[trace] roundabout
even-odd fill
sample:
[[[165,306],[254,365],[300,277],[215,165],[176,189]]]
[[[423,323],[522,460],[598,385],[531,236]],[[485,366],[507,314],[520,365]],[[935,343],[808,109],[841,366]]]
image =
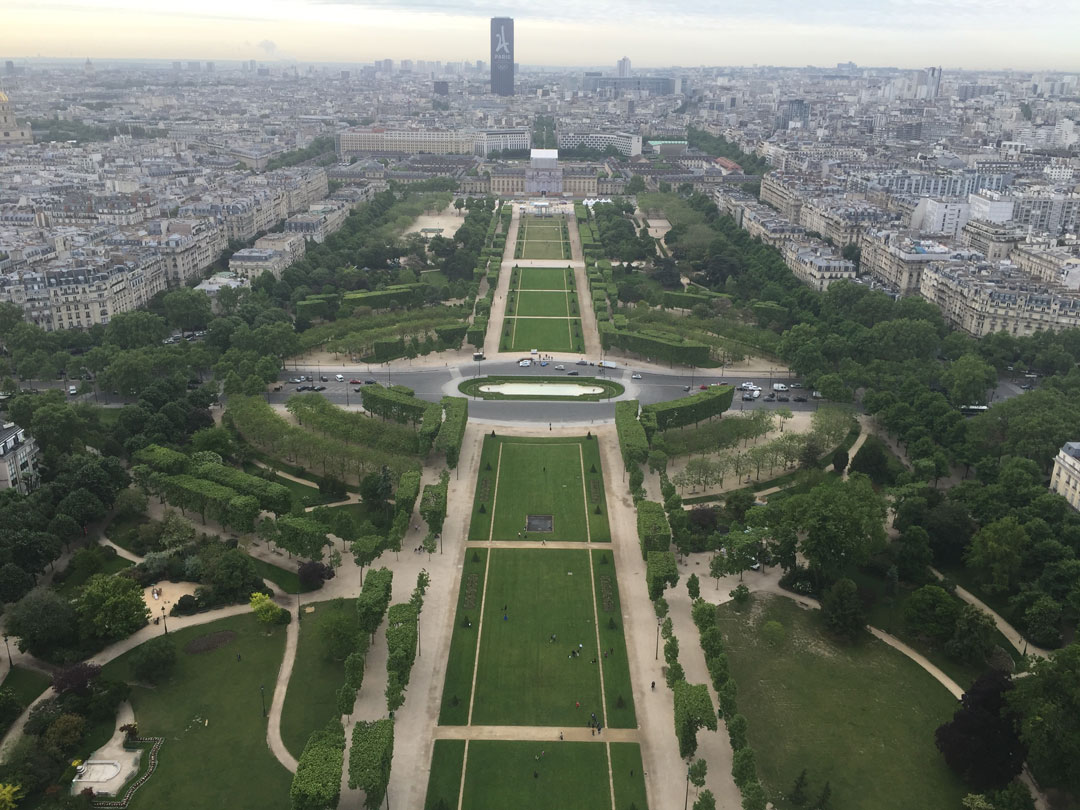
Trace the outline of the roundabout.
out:
[[[589,377],[569,380],[564,377],[528,377],[507,375],[472,378],[461,382],[457,387],[462,394],[487,400],[535,400],[595,402],[620,396],[625,392],[623,385],[612,380]]]

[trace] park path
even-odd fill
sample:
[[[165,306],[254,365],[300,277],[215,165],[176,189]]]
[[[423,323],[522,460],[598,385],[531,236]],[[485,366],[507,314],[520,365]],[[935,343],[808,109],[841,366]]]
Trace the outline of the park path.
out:
[[[647,794],[650,806],[656,808],[674,807],[677,796],[685,792],[685,763],[680,757],[674,730],[673,694],[667,687],[656,651],[657,618],[644,590],[645,568],[637,539],[636,512],[626,484],[622,479],[623,465],[614,424],[593,428],[601,454],[613,550],[618,576],[624,628]],[[741,796],[730,775],[730,753],[724,765],[723,748],[729,746],[726,733],[701,731],[698,752],[710,762],[705,785],[716,796],[718,808],[738,808],[741,804]],[[695,678],[688,666],[692,649],[698,647],[696,629],[691,625],[692,634],[675,632],[681,639],[680,658],[690,680],[708,683],[709,677]],[[676,594],[671,589],[666,595],[670,603]],[[649,686],[654,682],[658,685],[655,690]]]
[[[467,726],[437,726],[434,731],[434,739],[493,740],[517,740],[555,742],[563,740],[570,741],[597,741],[595,730],[578,726],[561,728],[553,726],[513,726],[469,725]],[[600,737],[603,742],[622,742],[635,743],[640,741],[641,736],[638,729],[615,729],[604,726]]]
[[[484,352],[486,357],[493,358],[499,354],[504,326],[506,303],[510,285],[511,270],[514,263],[514,255],[520,224],[519,213],[512,204],[512,217],[509,225],[490,313],[488,327],[484,343]]]
[[[584,341],[585,355],[594,358],[601,356],[601,346],[591,292],[588,282],[582,246],[576,216],[572,214],[566,216],[571,248],[571,259],[577,291],[578,309],[581,318],[582,334]]]
[[[992,617],[999,631],[1017,651],[1025,655],[1032,655],[1042,658],[1046,658],[1052,656],[1052,651],[1035,645],[1025,640],[1022,635],[1012,625],[980,599],[960,586],[955,585],[955,594],[964,601],[982,610]],[[931,573],[939,580],[945,579],[945,575],[931,566]]]
[[[279,668],[268,716],[267,733],[267,743],[275,758],[291,773],[296,773],[298,761],[287,749],[282,739],[280,729],[282,710],[290,678],[295,661],[300,627],[300,617],[297,613],[286,627],[286,643],[282,661]]]

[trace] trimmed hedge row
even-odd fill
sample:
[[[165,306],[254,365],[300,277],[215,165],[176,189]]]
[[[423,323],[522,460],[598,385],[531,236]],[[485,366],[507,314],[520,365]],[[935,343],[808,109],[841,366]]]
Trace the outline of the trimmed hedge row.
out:
[[[667,516],[662,504],[646,500],[642,500],[637,503],[637,527],[643,559],[647,559],[649,551],[665,552],[670,550],[671,531]]]
[[[616,402],[615,419],[616,428],[625,467],[629,469],[634,465],[644,463],[648,457],[649,447],[645,432],[638,420],[639,401],[634,400]]]
[[[410,421],[414,423],[419,422],[423,417],[428,403],[412,395],[379,385],[364,386],[361,393],[363,407],[372,414],[402,422]]]
[[[436,449],[445,454],[448,467],[452,469],[457,466],[468,418],[468,402],[466,398],[446,396],[442,398],[441,403],[444,413],[442,425],[435,443]]]
[[[643,409],[643,416],[647,413],[655,416],[657,429],[661,431],[696,423],[708,418],[722,414],[730,408],[733,398],[734,388],[730,386],[716,386],[684,398],[646,405]]]
[[[316,731],[311,734],[298,761],[297,768],[290,788],[291,810],[320,810],[336,807],[340,797],[340,786],[343,770],[346,741],[344,729],[340,720],[335,719],[329,722],[325,729]]]
[[[710,345],[684,339],[677,335],[639,332],[619,329],[615,326],[604,323],[597,325],[604,350],[619,349],[632,353],[649,357],[654,360],[671,362],[689,366],[710,366],[713,362],[710,357]]]

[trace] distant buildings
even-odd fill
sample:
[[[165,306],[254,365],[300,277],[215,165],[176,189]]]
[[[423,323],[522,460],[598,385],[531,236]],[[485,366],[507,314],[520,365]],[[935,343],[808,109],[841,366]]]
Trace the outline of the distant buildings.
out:
[[[618,60],[616,68],[616,75],[620,78],[628,78],[631,74],[631,61],[628,57],[624,57]]]
[[[29,123],[19,123],[16,119],[8,95],[0,90],[0,146],[29,144],[34,141]]]
[[[39,480],[38,462],[39,450],[33,437],[26,435],[25,429],[9,421],[0,425],[0,490],[14,489],[25,495],[37,488]]]
[[[557,133],[557,144],[559,149],[567,150],[582,146],[603,151],[609,147],[613,147],[624,156],[631,158],[642,154],[642,138],[640,134],[625,132],[571,131],[559,129]]]

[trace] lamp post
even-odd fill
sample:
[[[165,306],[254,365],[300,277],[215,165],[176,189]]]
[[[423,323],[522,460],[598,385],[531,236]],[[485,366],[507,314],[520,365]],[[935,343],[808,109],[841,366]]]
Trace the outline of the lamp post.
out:
[[[260,685],[260,693],[262,709],[262,714],[264,719],[267,715],[265,704],[265,689],[264,685]]]
[[[8,635],[4,634],[3,638],[5,643],[5,647],[7,652],[7,656],[9,660],[9,671],[13,666],[12,657],[10,652],[10,648],[8,642]]]
[[[690,781],[690,771],[689,760],[688,762],[687,768],[686,783],[686,790],[684,800],[684,810],[686,810],[688,803],[688,793]]]
[[[167,624],[166,617],[166,612],[164,607],[162,604],[161,608],[162,620],[164,628],[164,634],[168,634]]]
[[[657,617],[656,644],[655,656],[655,660],[658,660],[659,640],[660,635],[660,631],[663,621],[661,617]]]
[[[417,612],[416,622],[417,632],[417,655],[419,658],[422,654],[421,649],[420,626],[420,616]]]

